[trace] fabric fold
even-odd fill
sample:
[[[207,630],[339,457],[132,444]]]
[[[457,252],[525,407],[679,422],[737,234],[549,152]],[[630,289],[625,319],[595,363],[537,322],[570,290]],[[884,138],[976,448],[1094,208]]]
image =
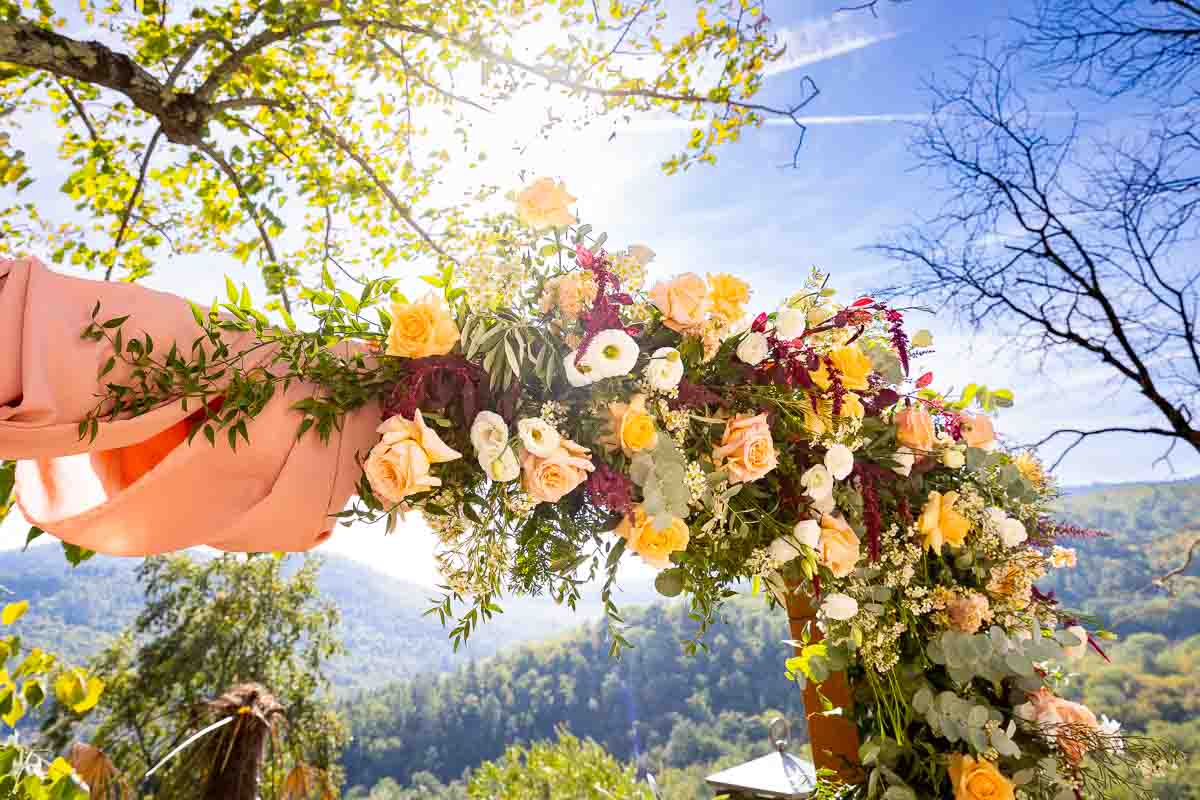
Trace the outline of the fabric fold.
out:
[[[335,521],[330,515],[344,509],[360,474],[357,458],[374,444],[380,412],[376,403],[350,414],[325,444],[312,431],[296,439],[301,416],[291,405],[315,392],[313,386],[294,382],[285,393],[281,388],[258,416],[247,423],[250,441],[232,450],[222,436],[213,447],[201,436],[186,444],[187,434],[197,420],[196,408],[173,402],[136,417],[101,423],[94,441],[79,438],[78,427],[104,393],[98,371],[112,354],[110,344],[81,338],[98,301],[101,320],[126,315],[126,337],[148,333],[163,353],[174,343],[186,354],[201,332],[185,299],[135,285],[84,280],[53,273],[34,258],[0,262],[0,458],[18,460],[16,499],[28,521],[63,540],[111,555],[150,555],[204,544],[230,551],[303,551],[325,540]],[[120,363],[102,380],[123,383],[130,370]],[[233,350],[249,340],[230,340]]]

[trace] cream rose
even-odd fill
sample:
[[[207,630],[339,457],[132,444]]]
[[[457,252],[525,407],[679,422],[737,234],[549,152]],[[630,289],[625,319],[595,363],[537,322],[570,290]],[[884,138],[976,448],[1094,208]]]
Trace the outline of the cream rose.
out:
[[[737,347],[736,354],[740,360],[751,366],[757,366],[769,355],[769,345],[766,335],[752,331],[745,334]]]
[[[830,447],[825,456],[824,463],[830,474],[836,480],[843,480],[849,476],[853,469],[854,463],[853,452],[846,446],[842,444],[835,444]]]
[[[526,451],[522,454],[523,487],[536,502],[557,502],[584,482],[589,472],[595,469],[590,457],[590,451],[569,439],[564,438],[557,449],[548,457],[543,458]]]
[[[777,467],[778,461],[766,414],[753,416],[739,415],[728,421],[720,444],[713,452],[713,460],[726,468],[731,483],[755,482]]]
[[[821,612],[830,619],[840,621],[848,621],[858,614],[859,608],[857,601],[848,595],[840,593],[834,593],[826,596],[820,607]]]
[[[386,355],[410,358],[418,358],[449,353],[459,339],[459,331],[449,311],[437,296],[432,292],[416,303],[391,303],[391,324],[388,334]]]
[[[382,434],[381,441],[371,450],[363,469],[374,492],[379,498],[392,504],[398,504],[408,497],[442,485],[440,479],[430,474],[431,464],[451,461],[460,458],[461,454],[446,445],[434,431],[426,426],[419,409],[412,422],[398,415],[390,418],[380,425],[377,431]]]
[[[703,278],[694,273],[685,273],[665,282],[660,281],[651,288],[650,299],[663,315],[663,324],[675,331],[689,333],[698,331],[703,323],[709,307],[708,288]]]

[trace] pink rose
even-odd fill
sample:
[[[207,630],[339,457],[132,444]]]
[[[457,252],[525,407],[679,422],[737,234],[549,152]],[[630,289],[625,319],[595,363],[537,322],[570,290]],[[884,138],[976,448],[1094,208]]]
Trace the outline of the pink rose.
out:
[[[544,459],[522,450],[523,485],[528,494],[538,502],[557,502],[584,482],[587,478],[587,473],[594,469],[589,450],[568,439],[563,439],[557,449]]]
[[[1079,735],[1088,731],[1097,732],[1100,728],[1099,722],[1093,712],[1085,706],[1058,697],[1043,686],[1036,694],[1028,695],[1028,702],[1013,709],[1017,716],[1040,727],[1046,736],[1054,737],[1059,748],[1070,762],[1078,764],[1087,752],[1087,743],[1079,740]]]
[[[760,479],[777,466],[778,460],[766,414],[761,414],[754,416],[736,416],[728,421],[720,445],[713,451],[713,460],[719,464],[725,459],[724,466],[728,472],[731,483],[751,482]]]
[[[990,603],[986,597],[978,593],[972,593],[966,596],[957,596],[947,604],[947,611],[952,625],[956,630],[966,633],[975,633],[979,630],[983,623],[991,618]]]
[[[694,273],[685,273],[666,282],[660,281],[650,291],[650,298],[663,315],[663,321],[666,326],[678,332],[685,333],[698,331],[705,319],[708,309],[708,288],[704,278]]]

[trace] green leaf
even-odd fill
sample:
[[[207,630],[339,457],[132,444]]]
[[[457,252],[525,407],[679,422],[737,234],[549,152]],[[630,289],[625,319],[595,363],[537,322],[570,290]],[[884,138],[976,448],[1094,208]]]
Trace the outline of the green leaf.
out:
[[[74,567],[95,556],[95,551],[67,542],[62,542],[65,559]]]
[[[0,614],[0,624],[11,625],[23,616],[29,608],[29,604],[27,600],[22,600],[6,604]]]
[[[44,531],[40,528],[36,526],[31,526],[27,534],[26,540],[23,549],[23,551],[27,549],[32,542],[39,537],[44,534]]]
[[[682,569],[676,568],[671,568],[662,571],[658,574],[655,580],[655,588],[657,592],[665,597],[676,597],[683,591],[685,582]]]
[[[239,293],[235,284],[230,277],[225,276],[225,285],[228,302],[236,306],[239,300]]]

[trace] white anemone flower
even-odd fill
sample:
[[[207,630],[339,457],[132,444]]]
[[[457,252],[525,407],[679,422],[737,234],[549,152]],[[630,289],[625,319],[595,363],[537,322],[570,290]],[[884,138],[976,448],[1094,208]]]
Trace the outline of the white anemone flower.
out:
[[[506,444],[509,438],[509,428],[503,417],[494,412],[485,410],[478,413],[473,422],[470,431],[470,439],[477,454],[481,456],[497,454]]]
[[[637,343],[628,333],[619,329],[608,329],[598,333],[588,347],[584,359],[595,371],[597,378],[619,377],[630,374],[636,364],[640,353]]]
[[[566,355],[563,362],[564,372],[568,381],[573,387],[578,388],[589,385],[600,377],[585,357],[581,362],[577,364],[577,352],[573,350]]]
[[[540,458],[545,458],[555,453],[561,443],[561,437],[557,430],[542,419],[534,417],[522,419],[518,423],[518,431],[523,447],[532,454]]]
[[[767,357],[769,350],[769,345],[766,335],[752,331],[744,336],[738,346],[736,352],[738,358],[748,365],[756,366]]]
[[[824,465],[835,480],[843,480],[849,476],[853,469],[854,463],[853,453],[846,445],[838,443],[831,446],[824,457]]]
[[[822,464],[818,464],[807,470],[801,477],[801,483],[805,488],[810,497],[816,500],[832,496],[834,481],[828,469]]]
[[[648,383],[655,389],[661,391],[669,391],[676,388],[682,379],[684,372],[684,365],[681,355],[677,349],[670,347],[663,347],[655,350],[645,369],[645,376]]]
[[[848,595],[839,593],[828,594],[821,605],[821,612],[830,619],[840,621],[848,621],[858,614],[859,609],[857,601]]]

